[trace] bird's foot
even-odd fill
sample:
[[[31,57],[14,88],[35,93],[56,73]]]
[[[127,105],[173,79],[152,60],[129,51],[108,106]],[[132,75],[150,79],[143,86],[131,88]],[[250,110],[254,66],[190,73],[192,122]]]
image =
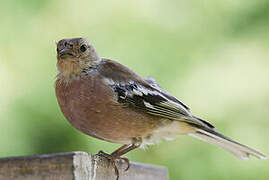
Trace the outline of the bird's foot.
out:
[[[116,162],[117,160],[122,161],[123,161],[127,164],[127,168],[126,166],[125,171],[127,171],[129,169],[130,165],[129,159],[124,157],[114,156],[110,154],[108,154],[102,151],[99,151],[97,155],[102,156],[100,157],[104,157],[111,161],[113,167],[115,172],[116,177],[117,176],[116,180],[120,179],[119,178],[119,171],[117,165],[116,167]]]

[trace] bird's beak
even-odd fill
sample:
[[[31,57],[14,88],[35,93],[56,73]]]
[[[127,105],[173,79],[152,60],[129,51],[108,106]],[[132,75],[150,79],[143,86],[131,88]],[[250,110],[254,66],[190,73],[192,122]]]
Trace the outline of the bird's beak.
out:
[[[58,52],[58,56],[62,59],[64,59],[70,57],[74,57],[75,56],[72,50],[68,48],[65,48],[63,49]]]

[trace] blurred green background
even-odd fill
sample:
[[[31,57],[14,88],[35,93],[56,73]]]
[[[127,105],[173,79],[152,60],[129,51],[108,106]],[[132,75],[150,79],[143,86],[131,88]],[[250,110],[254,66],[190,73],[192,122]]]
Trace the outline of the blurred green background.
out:
[[[171,0],[167,1],[155,0],[86,0],[82,1],[64,0],[55,1],[49,0],[10,0],[1,2],[0,11],[0,128],[0,157],[62,152],[79,150],[94,153],[101,149],[109,153],[120,146],[89,137],[76,130],[65,120],[58,107],[54,91],[54,83],[57,72],[56,67],[56,51],[55,43],[62,38],[79,37],[87,37],[94,45],[101,56],[116,60],[134,70],[144,77],[150,76],[156,78],[161,86],[189,106],[194,114],[215,124],[219,131],[268,155],[269,151],[268,137],[269,115],[269,0],[263,0],[256,1],[250,0],[210,0],[206,1],[190,0]],[[268,160],[263,161],[252,158],[247,162],[241,161],[220,149],[186,136],[180,136],[176,140],[149,147],[146,151],[140,149],[126,154],[131,160],[165,166],[169,168],[170,179],[229,180],[269,179],[269,164]]]

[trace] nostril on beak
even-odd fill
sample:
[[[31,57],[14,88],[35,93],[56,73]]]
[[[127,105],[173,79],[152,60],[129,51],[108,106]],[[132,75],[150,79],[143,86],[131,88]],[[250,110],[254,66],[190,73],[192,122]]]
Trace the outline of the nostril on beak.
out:
[[[66,49],[68,48],[65,48],[59,51],[58,52],[59,55],[61,55],[68,50]]]
[[[72,51],[72,50],[66,47],[64,48],[58,52],[59,57],[63,58],[70,57],[74,57],[74,55]]]

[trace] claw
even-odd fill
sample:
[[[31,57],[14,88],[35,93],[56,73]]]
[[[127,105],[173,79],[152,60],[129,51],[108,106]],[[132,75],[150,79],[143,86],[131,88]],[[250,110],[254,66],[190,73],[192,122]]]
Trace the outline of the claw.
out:
[[[98,154],[100,156],[107,158],[111,163],[115,171],[116,176],[117,176],[116,180],[120,179],[119,178],[119,172],[117,167],[115,163],[117,161],[115,160],[120,160],[124,161],[127,165],[127,167],[125,169],[126,172],[129,169],[130,165],[130,163],[128,159],[124,157],[120,157],[123,155],[134,149],[138,148],[141,144],[142,142],[142,138],[133,138],[132,140],[132,144],[125,144],[110,154],[104,153],[103,151],[99,151]]]
[[[124,157],[115,157],[112,155],[106,153],[102,151],[99,151],[97,155],[99,155],[99,156],[107,158],[111,162],[112,166],[114,169],[116,177],[116,180],[120,179],[119,178],[119,172],[118,167],[117,167],[115,162],[118,160],[122,160],[123,161],[127,164],[127,169],[126,167],[124,171],[127,171],[129,169],[130,165],[129,159]]]
[[[129,159],[124,157],[121,157],[120,160],[123,160],[127,165],[127,166],[124,171],[127,171],[129,169],[130,165]]]

